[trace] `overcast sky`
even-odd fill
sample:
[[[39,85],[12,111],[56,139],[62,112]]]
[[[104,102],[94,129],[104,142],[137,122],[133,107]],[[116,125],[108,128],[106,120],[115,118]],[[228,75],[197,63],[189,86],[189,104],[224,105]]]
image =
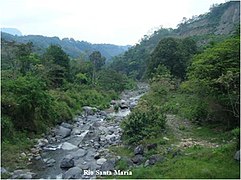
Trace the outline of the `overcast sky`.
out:
[[[73,38],[76,40],[82,40],[94,43],[110,43],[120,45],[133,45],[139,41],[144,35],[148,33],[151,29],[162,26],[166,28],[176,28],[176,26],[182,19],[184,17],[190,18],[194,15],[199,15],[207,12],[212,4],[223,3],[227,0],[0,0],[0,19],[1,27],[9,27],[18,29],[25,35],[33,34],[38,35],[53,36]]]

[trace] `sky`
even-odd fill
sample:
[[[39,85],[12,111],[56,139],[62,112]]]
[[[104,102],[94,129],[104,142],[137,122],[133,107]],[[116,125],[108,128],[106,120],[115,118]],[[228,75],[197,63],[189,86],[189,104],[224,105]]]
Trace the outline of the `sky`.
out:
[[[211,5],[223,3],[228,0],[0,0],[0,22],[1,28],[16,28],[20,30],[23,35],[42,35],[51,37],[56,36],[60,38],[74,38],[75,40],[86,41],[93,43],[107,43],[119,45],[134,45],[146,34],[161,26],[165,28],[175,28],[181,21],[183,17],[191,18],[194,15],[199,15],[208,12]]]

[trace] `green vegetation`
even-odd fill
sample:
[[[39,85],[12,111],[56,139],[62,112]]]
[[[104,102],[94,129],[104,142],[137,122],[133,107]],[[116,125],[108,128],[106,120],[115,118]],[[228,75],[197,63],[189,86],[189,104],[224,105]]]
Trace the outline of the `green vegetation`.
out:
[[[74,115],[81,113],[83,106],[92,106],[101,109],[108,108],[110,101],[117,98],[120,92],[127,88],[133,88],[135,83],[125,76],[113,70],[108,69],[104,66],[105,62],[105,58],[97,50],[90,55],[88,62],[81,59],[71,60],[61,47],[54,45],[49,46],[43,55],[39,56],[33,53],[34,48],[32,43],[22,44],[17,44],[13,42],[8,42],[3,39],[2,73],[1,80],[2,95],[1,100],[2,104],[1,108],[2,114],[2,137],[1,141],[4,157],[1,164],[8,165],[8,161],[13,163],[12,166],[19,166],[23,161],[12,161],[10,158],[18,159],[19,153],[27,150],[33,142],[27,139],[29,137],[34,137],[47,131],[51,127],[64,121],[71,121]]]
[[[132,167],[133,176],[131,178],[238,178],[240,174],[239,167],[239,162],[233,159],[235,152],[240,148],[239,141],[239,120],[240,116],[239,109],[240,91],[239,93],[240,81],[239,57],[240,47],[240,37],[238,32],[218,43],[211,43],[205,48],[195,51],[195,45],[190,47],[178,44],[185,40],[170,38],[163,39],[150,56],[148,67],[149,80],[151,89],[140,101],[137,107],[125,120],[122,125],[124,130],[123,137],[124,142],[129,145],[138,144],[144,145],[156,143],[158,148],[145,152],[144,157],[147,160],[149,156],[157,154],[164,157],[164,161],[151,166],[144,167],[144,164],[138,167]],[[122,160],[118,163],[118,167],[126,167],[126,162]],[[194,43],[193,39],[189,39],[188,45]],[[171,153],[167,151],[170,147],[174,149]],[[156,109],[148,114],[147,112],[151,109]],[[122,155],[127,158],[132,155]],[[119,178],[130,178],[127,176]],[[189,49],[191,53],[186,53]],[[175,53],[180,53],[176,57]]]

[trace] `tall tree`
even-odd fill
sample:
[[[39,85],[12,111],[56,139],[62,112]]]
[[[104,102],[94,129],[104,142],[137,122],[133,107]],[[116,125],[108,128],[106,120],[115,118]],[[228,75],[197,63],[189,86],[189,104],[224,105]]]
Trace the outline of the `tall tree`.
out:
[[[91,53],[89,57],[89,58],[93,65],[92,78],[92,83],[95,84],[96,82],[96,71],[100,70],[101,68],[105,63],[105,57],[103,57],[99,51],[95,51]]]
[[[148,65],[147,74],[151,77],[156,73],[158,65],[161,64],[165,66],[170,70],[171,74],[178,78],[183,79],[181,80],[185,79],[186,71],[187,67],[190,63],[191,58],[196,51],[196,47],[195,42],[191,39],[185,39],[181,40],[181,39],[170,38],[166,38],[162,40],[161,40],[158,45],[153,52],[148,62]]]
[[[48,68],[51,67],[49,70],[49,75],[52,80],[54,87],[60,87],[63,83],[64,78],[68,78],[67,79],[69,78],[70,63],[69,65],[70,60],[68,56],[62,49],[62,48],[56,45],[51,45],[49,47],[44,55],[44,63]]]

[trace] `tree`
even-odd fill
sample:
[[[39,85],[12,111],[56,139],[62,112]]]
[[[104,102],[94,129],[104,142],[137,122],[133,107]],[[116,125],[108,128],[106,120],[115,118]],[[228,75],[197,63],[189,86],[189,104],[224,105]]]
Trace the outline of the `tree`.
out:
[[[165,38],[160,41],[158,45],[153,52],[148,62],[148,66],[147,71],[148,76],[151,77],[156,73],[158,65],[162,64],[167,67],[170,71],[172,75],[183,80],[185,79],[186,71],[187,67],[189,64],[192,56],[196,51],[196,47],[195,42],[191,39],[186,39],[180,40],[182,39],[169,38]]]
[[[194,57],[193,62],[189,69],[188,77],[190,84],[191,88],[198,94],[202,96],[202,98],[207,97],[212,97],[216,103],[222,106],[222,111],[228,113],[232,120],[232,122],[228,121],[228,126],[232,124],[238,124],[240,115],[239,109],[240,105],[239,98],[240,100],[240,39],[239,35],[237,35],[228,39],[223,42],[216,44],[212,47],[207,49],[202,53]]]
[[[54,45],[49,46],[49,47],[44,55],[44,65],[49,68],[49,70],[48,72],[54,87],[60,87],[63,83],[64,79],[69,79],[70,69],[70,63],[69,65],[70,60],[68,56],[59,46],[55,45]]]
[[[2,86],[2,111],[4,115],[10,116],[13,122],[14,127],[18,130],[27,130],[31,132],[36,132],[42,127],[38,127],[42,124],[50,124],[52,123],[47,121],[52,118],[52,97],[48,94],[46,86],[44,82],[38,77],[33,76],[29,74],[25,76],[21,76],[14,80],[3,81]]]
[[[95,84],[96,82],[96,72],[101,69],[101,68],[105,63],[105,57],[102,57],[100,52],[99,51],[95,51],[91,53],[89,57],[89,58],[93,65],[92,78],[92,83]]]

